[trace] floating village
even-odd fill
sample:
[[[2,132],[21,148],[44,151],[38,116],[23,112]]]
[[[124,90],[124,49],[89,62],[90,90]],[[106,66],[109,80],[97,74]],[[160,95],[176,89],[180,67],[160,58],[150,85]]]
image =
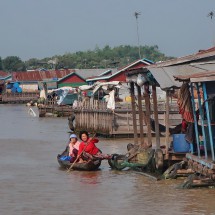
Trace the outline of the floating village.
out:
[[[39,117],[66,117],[71,134],[76,134],[84,130],[90,132],[92,141],[97,136],[104,138],[132,138],[133,143],[127,144],[127,154],[106,154],[98,153],[94,155],[90,155],[88,160],[83,162],[77,162],[84,153],[88,143],[76,157],[73,161],[60,159],[68,155],[68,149],[56,157],[60,165],[68,171],[74,170],[97,170],[104,160],[108,160],[109,168],[119,171],[130,168],[156,180],[175,179],[179,177],[183,177],[181,188],[211,187],[215,186],[215,87],[215,47],[206,50],[202,50],[189,56],[185,56],[162,62],[155,63],[147,59],[141,59],[131,63],[122,68],[92,69],[78,69],[44,70],[6,73],[0,70],[0,103],[5,104],[13,104],[22,103],[29,107],[29,113],[35,116],[34,108],[38,108]]]

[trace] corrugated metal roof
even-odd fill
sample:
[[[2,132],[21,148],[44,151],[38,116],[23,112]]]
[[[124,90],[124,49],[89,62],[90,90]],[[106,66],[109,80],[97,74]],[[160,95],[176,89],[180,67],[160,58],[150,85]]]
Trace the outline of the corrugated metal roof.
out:
[[[180,87],[181,83],[175,80],[173,76],[187,75],[191,75],[195,74],[200,73],[206,74],[208,71],[215,70],[215,47],[209,48],[211,49],[199,51],[198,53],[191,55],[171,60],[164,62],[154,64],[147,67],[147,71],[145,68],[144,72],[149,71],[150,71],[159,84],[162,89],[165,89],[173,87]]]
[[[13,72],[12,75],[12,80],[15,81],[41,81],[47,79],[45,80],[56,78],[60,79],[69,74],[75,71],[73,70],[52,70],[48,71],[38,71],[20,72]]]
[[[10,76],[10,73],[8,73],[4,71],[1,71],[0,69],[0,78],[4,78]]]
[[[124,67],[119,69],[113,70],[111,75],[100,77],[92,77],[87,79],[87,81],[105,80],[109,79],[122,72],[124,72],[124,71],[129,69],[133,67],[131,66],[133,66],[140,63],[145,64],[145,66],[147,66],[151,65],[151,62],[153,61],[150,61],[144,58],[145,59],[141,59],[133,62],[129,64]],[[139,68],[141,68],[144,66],[140,65]]]
[[[173,87],[175,87],[177,88],[181,86],[181,83],[177,81],[176,81],[174,77],[178,75],[184,75],[186,74],[191,75],[193,74],[202,72],[203,70],[199,68],[193,67],[189,65],[180,65],[178,66],[163,67],[157,68],[150,68],[149,70],[152,74],[156,80],[159,84],[161,88],[161,89],[165,89]],[[214,63],[214,67],[215,69],[215,65]],[[205,73],[207,72],[205,69]]]
[[[67,69],[65,70],[55,70],[41,71],[37,71],[19,72],[14,72],[12,73],[12,77],[13,81],[38,81],[47,80],[55,78],[60,79],[74,72],[81,77],[85,79],[89,77],[102,75],[100,74],[106,74],[104,73],[108,71],[111,69]]]
[[[107,72],[108,71],[113,69],[75,69],[75,72],[79,75],[85,79],[92,77],[98,76],[102,74],[103,73]]]
[[[212,47],[212,48],[205,50],[201,50],[198,52],[194,54],[177,58],[163,62],[158,62],[155,64],[153,64],[153,67],[159,67],[170,66],[175,65],[188,63],[202,61],[204,60],[209,61],[215,60],[215,47]]]
[[[210,77],[214,77],[211,79],[214,79],[215,73],[215,71],[211,71],[207,72],[202,72],[189,75],[190,74],[184,75],[178,75],[174,77],[176,79],[174,80],[185,81],[189,81],[191,79],[205,78],[209,78],[207,79],[210,80]]]

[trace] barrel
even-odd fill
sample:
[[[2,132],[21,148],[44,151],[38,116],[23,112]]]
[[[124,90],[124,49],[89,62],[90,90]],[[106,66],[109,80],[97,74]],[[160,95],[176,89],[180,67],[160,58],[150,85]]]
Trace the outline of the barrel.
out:
[[[18,93],[21,93],[22,92],[22,88],[20,87],[19,87],[16,89]]]
[[[19,87],[19,83],[17,82],[16,81],[13,85],[13,87],[18,88]]]
[[[17,92],[17,88],[13,87],[12,86],[11,91],[12,93],[16,93]]]
[[[173,134],[173,148],[174,152],[183,153],[189,152],[190,150],[190,144],[186,141],[185,136],[185,134]]]

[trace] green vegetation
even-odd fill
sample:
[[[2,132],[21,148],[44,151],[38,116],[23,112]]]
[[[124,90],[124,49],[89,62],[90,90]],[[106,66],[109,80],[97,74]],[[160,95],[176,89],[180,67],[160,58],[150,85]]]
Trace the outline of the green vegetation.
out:
[[[25,63],[18,57],[16,56],[9,56],[5,58],[5,60],[4,58],[2,62],[3,68],[3,70],[11,72],[9,71],[25,71],[26,69]]]
[[[127,45],[123,45],[116,47],[112,48],[107,45],[101,49],[97,47],[93,50],[84,51],[80,51],[73,53],[67,53],[63,55],[56,55],[50,58],[38,59],[34,58],[30,59],[25,62],[21,61],[20,57],[13,56],[9,56],[2,60],[2,66],[5,71],[25,71],[27,67],[27,69],[36,69],[41,68],[50,69],[73,68],[81,69],[86,68],[90,69],[95,68],[108,68],[121,67],[133,62],[139,59],[138,47],[134,46]],[[142,57],[154,62],[160,61],[164,61],[172,58],[173,57],[168,57],[159,51],[158,46],[141,46],[140,50]]]

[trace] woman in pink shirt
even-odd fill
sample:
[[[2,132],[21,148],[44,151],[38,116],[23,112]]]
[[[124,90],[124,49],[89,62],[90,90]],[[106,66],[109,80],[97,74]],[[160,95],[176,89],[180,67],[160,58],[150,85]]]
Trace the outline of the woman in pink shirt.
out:
[[[80,143],[78,140],[77,136],[75,134],[71,134],[70,136],[69,151],[69,155],[71,158],[70,162],[74,162],[74,161],[76,158],[78,154]]]

